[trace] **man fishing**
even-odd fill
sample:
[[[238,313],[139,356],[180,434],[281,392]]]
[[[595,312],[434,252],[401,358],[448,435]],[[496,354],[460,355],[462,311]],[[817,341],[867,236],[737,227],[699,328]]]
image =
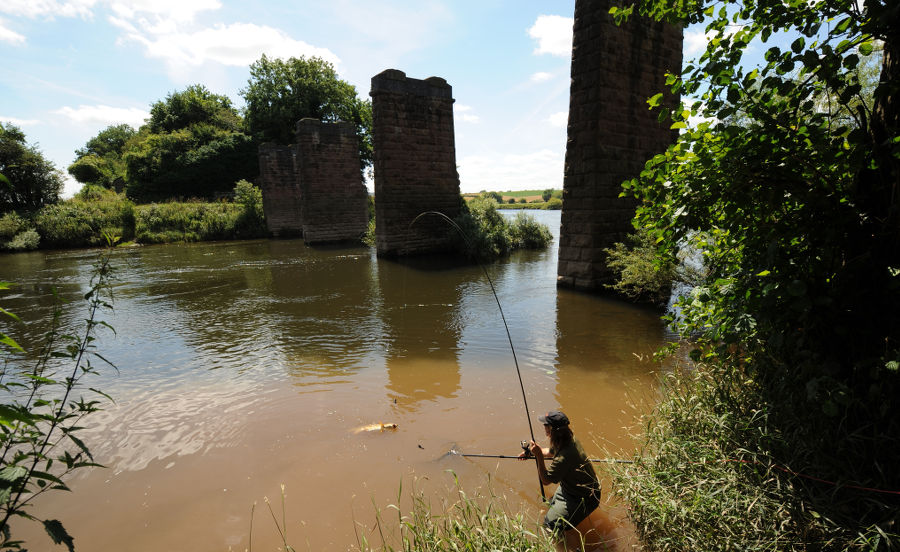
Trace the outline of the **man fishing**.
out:
[[[518,457],[521,461],[532,456],[536,457],[541,485],[547,485],[558,482],[558,487],[550,501],[548,510],[543,523],[547,529],[561,536],[565,530],[576,526],[598,507],[601,494],[601,485],[590,461],[569,426],[569,418],[561,411],[551,411],[537,419],[544,425],[545,432],[550,442],[550,448],[542,448],[532,440],[528,444],[528,450],[524,450]],[[545,465],[545,457],[552,457],[552,462],[548,469]]]

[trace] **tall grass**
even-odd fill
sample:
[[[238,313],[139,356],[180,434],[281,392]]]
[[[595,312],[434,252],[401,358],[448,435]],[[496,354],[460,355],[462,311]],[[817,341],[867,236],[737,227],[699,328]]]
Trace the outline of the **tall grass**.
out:
[[[357,531],[359,549],[365,552],[379,550],[391,552],[441,552],[458,550],[476,552],[552,552],[556,550],[552,535],[541,530],[537,522],[527,520],[523,513],[511,514],[506,498],[495,495],[491,489],[487,496],[476,494],[470,495],[463,491],[457,479],[455,501],[442,501],[435,506],[421,491],[414,489],[410,493],[412,508],[404,513],[398,505],[389,505],[388,509],[396,512],[396,519],[385,518],[384,511],[378,510],[375,531],[380,542],[370,542],[364,532]],[[396,501],[399,505],[403,495],[402,484]]]
[[[799,551],[810,550],[890,550],[899,546],[896,523],[897,511],[888,495],[869,493],[866,498],[872,508],[881,508],[887,518],[882,526],[855,524],[853,515],[840,514],[842,501],[858,504],[861,490],[847,488],[840,479],[824,480],[821,466],[841,459],[817,458],[811,463],[808,458],[813,451],[785,433],[783,424],[765,398],[765,389],[741,368],[704,364],[694,370],[674,372],[664,377],[665,398],[647,419],[643,436],[644,445],[631,465],[619,464],[611,467],[618,493],[631,505],[631,515],[646,551],[719,550]]]

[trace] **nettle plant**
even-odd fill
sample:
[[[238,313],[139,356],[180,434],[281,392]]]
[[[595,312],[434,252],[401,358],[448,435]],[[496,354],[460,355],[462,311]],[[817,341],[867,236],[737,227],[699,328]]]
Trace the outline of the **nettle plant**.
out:
[[[88,305],[88,313],[78,333],[65,333],[62,322],[62,299],[58,297],[52,320],[39,351],[31,356],[10,336],[0,332],[0,346],[4,357],[0,366],[0,495],[0,550],[23,550],[25,543],[13,537],[10,522],[17,517],[41,523],[55,544],[64,544],[71,551],[75,549],[73,540],[60,521],[42,518],[30,512],[35,498],[51,491],[70,491],[65,481],[74,471],[91,467],[99,467],[85,442],[78,436],[88,415],[97,411],[111,398],[101,391],[87,386],[87,379],[97,374],[94,361],[116,368],[95,349],[96,334],[102,327],[113,332],[113,328],[99,318],[103,311],[112,310],[110,281],[114,275],[107,250],[96,261],[90,287],[83,297]],[[0,316],[7,321],[19,321],[16,315],[0,308]],[[0,290],[8,290],[13,284],[0,281]]]

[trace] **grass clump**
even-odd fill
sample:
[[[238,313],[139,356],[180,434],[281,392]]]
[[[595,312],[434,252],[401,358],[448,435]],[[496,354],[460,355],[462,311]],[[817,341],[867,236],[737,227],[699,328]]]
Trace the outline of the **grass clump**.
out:
[[[556,548],[551,534],[542,531],[537,522],[527,520],[523,514],[510,514],[505,499],[496,495],[491,491],[486,497],[479,494],[467,495],[456,480],[456,500],[451,503],[443,501],[436,507],[422,493],[412,489],[412,508],[405,513],[396,505],[388,506],[397,512],[396,524],[384,517],[380,511],[376,517],[376,528],[381,542],[379,546],[369,542],[366,537],[357,533],[359,548],[365,552],[380,550],[392,552],[433,552],[455,550],[462,550],[474,552],[554,552]],[[402,496],[402,484],[398,497],[398,504]]]
[[[860,526],[861,512],[841,512],[842,504],[857,504],[862,490],[845,487],[846,481],[821,466],[830,459],[810,458],[814,452],[785,433],[786,424],[778,421],[781,416],[766,399],[765,387],[744,371],[714,364],[699,364],[695,370],[670,373],[664,380],[665,397],[646,421],[643,447],[631,465],[619,464],[611,467],[618,493],[631,505],[631,514],[645,551],[718,550],[888,550],[900,546],[895,521],[888,520],[880,526]],[[889,496],[867,493],[872,507],[892,515]],[[852,477],[852,472],[844,471],[844,477]]]

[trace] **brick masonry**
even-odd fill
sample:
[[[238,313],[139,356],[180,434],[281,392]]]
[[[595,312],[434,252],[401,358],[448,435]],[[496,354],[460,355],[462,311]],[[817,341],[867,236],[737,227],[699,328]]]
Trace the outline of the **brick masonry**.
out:
[[[650,111],[646,99],[666,89],[665,72],[679,73],[681,68],[683,35],[681,26],[655,22],[633,16],[627,23],[617,27],[608,12],[614,4],[609,0],[576,0],[564,189],[558,262],[558,285],[589,290],[600,290],[612,279],[603,250],[624,239],[633,229],[631,223],[635,205],[632,198],[619,198],[622,182],[638,175],[648,159],[666,149],[677,137],[677,131],[669,130],[670,122],[657,122],[658,110]],[[676,103],[678,99],[667,93],[664,102]]]
[[[282,237],[302,235],[300,192],[296,166],[296,151],[294,146],[288,146],[265,143],[260,145],[258,153],[260,174],[258,181],[262,191],[264,211],[268,230],[273,236]]]
[[[360,171],[359,148],[355,125],[347,122],[324,123],[316,119],[302,119],[296,126],[297,169],[301,201],[300,217],[302,224],[304,241],[308,243],[332,242],[358,239],[365,233],[368,221],[367,208],[367,193]]]
[[[367,227],[367,192],[361,178],[357,134],[352,123],[324,123],[314,119],[302,119],[296,126],[296,144],[287,146],[264,144],[259,147],[260,184],[268,229],[275,237],[302,236],[307,243],[333,242],[359,239]]]
[[[452,88],[444,79],[433,77],[423,80],[408,78],[402,71],[389,69],[372,78],[374,168],[376,207],[376,247],[378,256],[397,256],[441,251],[449,248],[452,228],[437,216],[423,217],[410,227],[416,216],[426,211],[438,211],[453,219],[458,214],[460,204],[459,177],[456,167]]]

